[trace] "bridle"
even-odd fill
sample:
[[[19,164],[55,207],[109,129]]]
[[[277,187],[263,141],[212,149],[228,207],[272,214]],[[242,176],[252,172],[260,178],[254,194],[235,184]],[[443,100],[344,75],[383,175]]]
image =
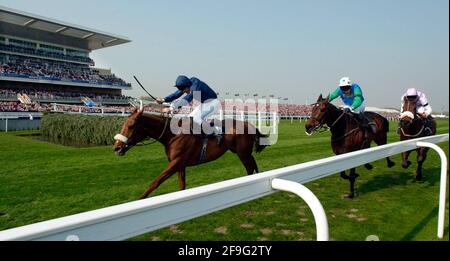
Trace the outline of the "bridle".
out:
[[[161,139],[165,133],[166,132],[170,117],[170,113],[167,115],[161,111],[160,116],[165,118],[165,122],[164,127],[161,133],[157,139],[155,139],[149,143],[144,143],[140,146],[145,146],[153,144],[161,140]],[[122,134],[119,133],[114,136],[114,140],[116,140],[120,141],[125,144],[125,147],[128,148],[136,145],[137,144],[130,146],[129,143],[128,144],[130,138],[127,137]],[[140,110],[143,110],[143,103],[141,99],[140,104]],[[145,116],[145,112],[141,112],[144,114]]]
[[[319,121],[318,125],[315,126],[309,134],[307,131],[307,135],[310,136],[314,134],[315,132],[322,133],[327,131],[336,125],[337,122],[342,118],[345,113],[344,110],[339,117],[329,126],[325,126],[325,117],[321,117],[323,118],[319,120],[318,118],[311,116],[310,119],[316,120],[318,123]],[[325,109],[321,109],[321,112],[324,114],[328,112],[329,108],[328,105]],[[318,104],[320,103],[314,103],[313,106]]]

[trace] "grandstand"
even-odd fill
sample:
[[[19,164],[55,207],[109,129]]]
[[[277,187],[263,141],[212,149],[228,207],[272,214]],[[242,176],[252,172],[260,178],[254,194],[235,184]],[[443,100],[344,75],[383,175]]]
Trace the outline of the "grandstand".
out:
[[[128,38],[32,14],[0,6],[0,111],[19,111],[24,110],[39,111],[43,108],[51,108],[50,103],[55,103],[79,105],[109,105],[113,106],[128,105],[128,97],[122,96],[122,90],[131,90],[131,85],[107,69],[95,68],[95,61],[90,58],[90,53],[93,51],[130,42]]]

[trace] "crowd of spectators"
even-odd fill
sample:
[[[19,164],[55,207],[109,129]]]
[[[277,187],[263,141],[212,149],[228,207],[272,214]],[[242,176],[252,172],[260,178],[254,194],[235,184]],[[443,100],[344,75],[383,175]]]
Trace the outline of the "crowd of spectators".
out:
[[[23,77],[47,80],[68,81],[92,84],[104,85],[123,86],[130,87],[131,85],[113,74],[109,75],[102,75],[97,71],[92,69],[87,65],[63,62],[33,58],[23,57],[10,54],[7,60],[5,56],[0,56],[0,76],[2,75],[12,77]]]
[[[40,49],[23,47],[12,45],[8,45],[1,43],[0,44],[0,50],[8,52],[19,53],[42,57],[46,57],[58,59],[68,61],[73,61],[86,63],[90,65],[94,65],[94,61],[91,58],[87,57],[80,56],[76,56],[65,54],[54,52],[50,52]]]
[[[22,104],[17,101],[13,102],[0,102],[0,112],[11,111],[17,111],[22,112],[26,111],[33,112],[37,112],[54,111],[56,107],[56,111],[67,112],[98,113],[102,113],[102,107],[103,109],[103,113],[131,113],[134,109],[134,107],[130,105],[118,106],[106,106],[90,108],[84,106],[76,105],[55,105],[51,103],[41,103],[33,101],[31,104]],[[308,117],[311,113],[312,106],[307,105],[285,104],[278,104],[278,115],[281,117],[288,117],[292,116],[301,117]],[[242,104],[226,104],[222,101],[222,108],[227,115],[234,112],[239,113],[243,109]],[[66,97],[63,95],[76,95],[70,97],[76,97],[77,94],[72,93],[68,94],[61,93],[55,94],[35,92],[29,92],[29,94],[32,99],[37,95],[62,95],[60,97]],[[389,119],[397,119],[399,115],[394,112],[376,112]],[[157,112],[161,110],[159,106],[146,106],[145,111]],[[192,107],[184,107],[177,113],[186,114],[191,113]],[[15,94],[15,92],[11,90],[0,90],[0,98],[2,94]],[[247,107],[244,107],[244,111],[253,113],[258,109],[257,105],[255,109]],[[268,112],[274,109],[270,104],[266,104],[265,111]]]
[[[96,101],[109,100],[127,100],[132,97],[121,95],[111,95],[103,94],[87,93],[75,92],[53,91],[45,91],[33,89],[22,89],[18,90],[8,89],[0,89],[0,100],[3,98],[16,98],[18,94],[25,94],[32,100],[48,100],[52,101],[72,99],[79,99],[83,97],[87,97],[91,99]]]
[[[36,103],[24,104],[17,101],[18,102],[0,102],[0,112],[40,112],[51,111],[52,109],[52,105],[50,104],[44,104]]]

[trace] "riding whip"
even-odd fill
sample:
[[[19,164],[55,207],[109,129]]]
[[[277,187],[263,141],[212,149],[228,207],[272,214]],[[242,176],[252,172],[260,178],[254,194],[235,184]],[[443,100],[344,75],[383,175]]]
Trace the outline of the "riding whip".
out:
[[[150,97],[156,101],[158,99],[156,98],[149,93],[140,82],[137,78],[136,76],[133,76],[136,81],[140,86]]]

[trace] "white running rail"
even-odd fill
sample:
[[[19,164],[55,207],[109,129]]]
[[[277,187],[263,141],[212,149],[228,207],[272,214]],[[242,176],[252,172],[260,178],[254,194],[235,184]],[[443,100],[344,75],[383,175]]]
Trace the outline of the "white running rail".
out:
[[[274,193],[279,189],[288,190],[296,193],[307,201],[308,205],[312,206],[318,232],[317,240],[328,240],[328,228],[325,213],[315,198],[301,186],[283,187],[286,182],[281,179],[302,184],[338,173],[343,170],[358,166],[423,146],[432,147],[439,150],[441,149],[428,144],[433,144],[448,141],[450,134],[445,134],[394,143],[286,167],[268,171],[260,174],[252,175],[194,188],[100,209],[6,230],[0,232],[0,240],[123,240],[210,213],[246,202]],[[440,194],[440,207],[445,206],[446,180],[447,170],[446,165],[442,164]],[[445,214],[444,208],[439,208],[439,214],[438,237],[442,237],[444,226],[440,224]],[[439,152],[440,158],[445,158],[445,153]]]

